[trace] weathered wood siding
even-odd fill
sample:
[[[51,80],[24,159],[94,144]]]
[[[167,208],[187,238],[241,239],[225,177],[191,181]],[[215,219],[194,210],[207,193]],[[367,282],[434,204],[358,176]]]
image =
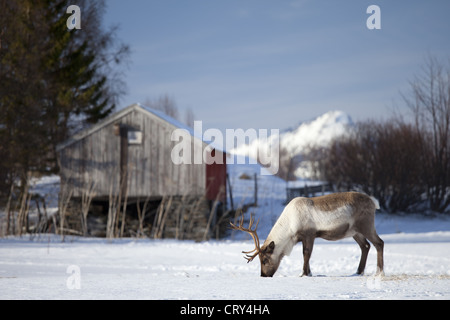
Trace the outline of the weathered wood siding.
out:
[[[120,136],[115,134],[115,125],[125,126],[129,130],[142,131],[142,140],[140,144],[128,144],[127,169],[127,183],[128,197],[160,197],[168,195],[204,195],[206,191],[206,164],[176,165],[171,161],[171,151],[176,142],[171,142],[171,134],[176,127],[153,114],[138,107],[129,107],[126,111],[120,112],[114,117],[107,119],[102,125],[94,127],[89,133],[76,137],[65,145],[59,148],[59,152],[63,190],[65,185],[74,190],[72,197],[80,197],[89,184],[95,183],[95,196],[107,198],[111,193],[118,194],[120,186]],[[192,145],[201,141],[192,138]]]

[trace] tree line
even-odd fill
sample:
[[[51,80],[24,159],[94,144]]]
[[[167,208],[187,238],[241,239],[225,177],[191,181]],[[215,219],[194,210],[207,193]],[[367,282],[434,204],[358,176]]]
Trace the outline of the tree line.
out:
[[[308,157],[313,160],[319,178],[329,181],[336,190],[359,190],[375,196],[384,210],[391,212],[425,211],[448,212],[450,208],[450,63],[445,64],[440,62],[435,58],[429,57],[424,65],[421,73],[410,82],[410,92],[402,96],[409,110],[408,115],[394,115],[386,121],[366,121],[357,124],[354,130],[334,140],[328,148],[314,150]]]

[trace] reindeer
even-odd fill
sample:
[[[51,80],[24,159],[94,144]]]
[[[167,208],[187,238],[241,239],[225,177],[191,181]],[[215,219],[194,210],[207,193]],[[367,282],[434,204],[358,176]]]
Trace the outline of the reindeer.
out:
[[[333,241],[349,237],[353,237],[361,249],[361,258],[356,274],[363,275],[370,246],[368,240],[374,245],[377,251],[377,275],[383,275],[383,254],[384,242],[379,237],[374,226],[375,210],[380,208],[377,200],[365,194],[354,192],[345,192],[310,198],[299,197],[292,200],[285,208],[270,232],[262,247],[257,234],[258,220],[253,230],[254,218],[250,217],[249,227],[244,229],[244,219],[243,215],[238,226],[230,222],[232,229],[244,231],[251,235],[255,244],[255,249],[247,252],[243,251],[249,264],[257,255],[261,263],[261,277],[272,277],[277,270],[283,257],[289,256],[295,244],[299,242],[303,243],[303,256],[304,260],[302,276],[312,276],[309,263],[315,238],[321,238]]]

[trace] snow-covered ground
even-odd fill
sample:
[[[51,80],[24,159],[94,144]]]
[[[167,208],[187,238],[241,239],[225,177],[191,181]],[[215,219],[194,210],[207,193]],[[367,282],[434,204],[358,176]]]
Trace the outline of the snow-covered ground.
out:
[[[244,232],[231,232],[226,240],[197,243],[189,241],[134,239],[121,239],[113,240],[73,237],[66,237],[64,242],[56,235],[42,235],[0,238],[0,299],[213,299],[218,300],[287,299],[450,299],[450,217],[411,215],[390,215],[378,213],[376,217],[376,227],[385,244],[385,278],[374,277],[376,262],[376,251],[372,246],[364,276],[353,276],[359,263],[360,247],[351,239],[333,242],[316,239],[311,261],[312,277],[300,277],[302,264],[302,246],[298,243],[290,256],[284,258],[278,271],[273,278],[260,278],[259,260],[247,264],[243,257],[242,250],[251,250],[254,244]],[[258,208],[254,208],[254,212],[261,220],[258,232],[263,240],[283,207],[283,182],[268,176],[258,178]],[[240,180],[235,177],[245,171],[249,176],[254,168],[246,166],[232,168],[236,204],[251,202],[254,182],[250,180]]]
[[[436,219],[435,224],[424,222],[422,218],[408,219],[406,224],[399,218],[392,221],[415,229],[424,223],[424,232],[384,234],[380,235],[385,241],[385,278],[374,277],[376,258],[375,249],[370,250],[365,276],[352,276],[358,265],[360,252],[359,247],[351,240],[336,242],[316,241],[311,261],[312,277],[300,277],[302,260],[301,245],[295,247],[290,257],[286,257],[273,278],[259,278],[259,261],[248,264],[242,257],[241,250],[253,248],[252,241],[233,241],[229,240],[198,243],[187,241],[126,239],[110,241],[102,239],[67,237],[64,243],[56,235],[42,235],[33,239],[28,236],[0,239],[0,299],[217,299],[221,300],[236,299],[240,300],[265,299],[450,299],[450,221]],[[389,224],[390,218],[382,217],[379,222]]]
[[[450,216],[392,215],[377,212],[376,221],[377,231],[385,242],[385,277],[374,277],[376,265],[376,250],[371,247],[364,276],[353,276],[358,266],[360,255],[359,246],[351,239],[334,242],[316,239],[311,260],[312,277],[300,277],[302,266],[302,246],[298,243],[290,256],[284,258],[278,271],[273,278],[261,278],[258,259],[248,264],[243,258],[242,250],[251,250],[254,246],[249,236],[242,232],[230,232],[225,240],[197,243],[190,241],[135,239],[120,239],[114,240],[74,237],[66,237],[64,243],[59,236],[46,234],[29,236],[0,238],[0,299],[204,299],[225,300],[278,299],[282,300],[297,299],[450,299]],[[254,214],[261,219],[258,230],[261,239],[265,239],[276,219],[283,209],[285,197],[285,183],[274,176],[258,176],[258,208],[253,208]],[[253,202],[254,181],[238,179],[244,173],[251,177],[261,169],[256,165],[235,165],[229,167],[235,204]],[[36,182],[35,191],[49,199],[57,192],[57,176]]]

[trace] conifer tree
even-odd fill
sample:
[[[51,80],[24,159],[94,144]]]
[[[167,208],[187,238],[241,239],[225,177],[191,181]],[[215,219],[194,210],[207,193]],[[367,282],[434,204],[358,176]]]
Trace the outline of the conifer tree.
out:
[[[104,30],[101,21],[105,6],[105,1],[70,1],[82,8],[82,29],[68,30],[66,23],[69,16],[66,12],[69,1],[55,0],[0,0],[0,193],[9,190],[9,186],[18,178],[23,178],[30,171],[57,171],[57,166],[55,150],[57,144],[65,140],[75,130],[98,121],[113,111],[121,93],[117,86],[123,87],[123,83],[113,70],[127,57],[128,47],[118,42],[114,37],[114,29]]]

